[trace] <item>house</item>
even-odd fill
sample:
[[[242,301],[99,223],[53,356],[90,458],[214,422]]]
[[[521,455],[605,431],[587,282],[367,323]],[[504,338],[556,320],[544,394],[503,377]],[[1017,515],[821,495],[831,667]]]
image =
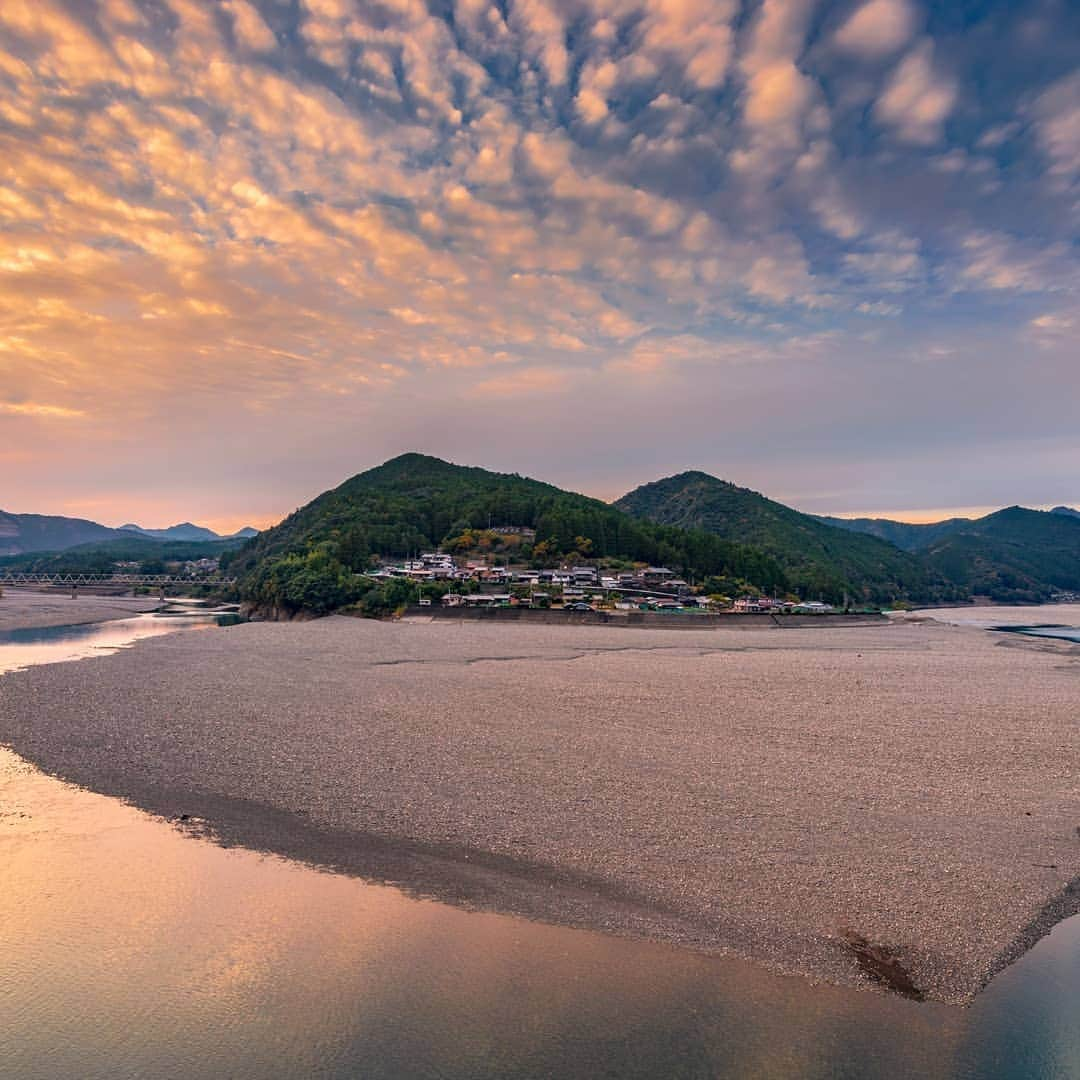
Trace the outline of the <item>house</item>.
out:
[[[420,562],[424,568],[431,571],[434,579],[440,579],[445,580],[454,577],[455,566],[452,555],[437,552],[421,553]]]
[[[509,525],[511,526],[494,526],[487,530],[493,534],[511,536],[513,535],[520,536],[525,540],[534,540],[536,535],[535,529],[528,527]]]
[[[734,611],[738,613],[760,613],[765,611],[766,607],[761,598],[749,597],[741,597],[735,600],[733,607]]]
[[[652,583],[667,582],[675,577],[675,572],[665,567],[650,567],[645,568],[641,573],[641,577],[647,582]]]

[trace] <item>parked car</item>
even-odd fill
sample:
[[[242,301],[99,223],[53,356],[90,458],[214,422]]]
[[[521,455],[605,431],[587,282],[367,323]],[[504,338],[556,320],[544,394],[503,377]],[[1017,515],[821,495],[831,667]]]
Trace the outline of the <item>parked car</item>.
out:
[[[572,602],[564,606],[564,610],[570,611],[587,612],[591,612],[595,611],[595,608],[587,602]]]

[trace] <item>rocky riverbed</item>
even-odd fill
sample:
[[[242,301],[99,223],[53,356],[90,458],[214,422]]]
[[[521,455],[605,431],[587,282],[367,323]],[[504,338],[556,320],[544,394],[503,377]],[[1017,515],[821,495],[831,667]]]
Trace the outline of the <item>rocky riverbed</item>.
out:
[[[10,674],[0,681],[0,740],[43,769],[166,815],[200,819],[221,841],[259,847],[396,884],[420,895],[753,959],[775,970],[851,985],[902,974],[914,994],[961,1003],[1061,918],[1080,909],[1080,771],[1077,754],[1080,654],[1075,647],[925,621],[840,629],[670,631],[413,621],[386,624],[337,617],[302,624],[254,624],[148,640],[113,656]]]

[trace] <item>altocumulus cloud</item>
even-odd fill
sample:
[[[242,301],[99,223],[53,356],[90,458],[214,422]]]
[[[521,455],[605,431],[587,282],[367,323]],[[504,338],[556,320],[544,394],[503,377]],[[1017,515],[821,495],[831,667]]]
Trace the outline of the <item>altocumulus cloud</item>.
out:
[[[264,519],[372,459],[427,438],[430,449],[524,468],[607,494],[665,467],[736,465],[740,478],[773,488],[802,481],[833,509],[865,507],[873,474],[851,471],[827,489],[815,478],[857,450],[880,471],[903,450],[878,436],[886,416],[918,416],[917,435],[949,453],[995,437],[986,417],[1009,406],[1019,365],[1043,428],[1067,425],[1059,402],[1080,389],[1067,356],[1075,353],[1080,91],[1075,51],[1080,15],[1062,3],[927,5],[910,0],[827,3],[817,0],[453,0],[3,0],[0,13],[0,434],[42,448],[24,491],[52,490],[41,481],[73,447],[61,421],[77,420],[82,464],[126,491],[141,486],[183,444],[198,478],[176,484],[177,499],[221,486],[205,512],[215,513],[241,484]],[[929,469],[912,468],[890,499],[957,498]],[[780,411],[797,466],[785,466],[750,417]],[[550,446],[551,410],[582,421],[574,448]],[[985,387],[967,422],[942,425],[970,405],[972,379]],[[478,417],[514,447],[492,454]],[[256,464],[278,455],[294,464],[263,476]],[[950,374],[911,358],[949,355]],[[630,423],[598,422],[595,402]]]

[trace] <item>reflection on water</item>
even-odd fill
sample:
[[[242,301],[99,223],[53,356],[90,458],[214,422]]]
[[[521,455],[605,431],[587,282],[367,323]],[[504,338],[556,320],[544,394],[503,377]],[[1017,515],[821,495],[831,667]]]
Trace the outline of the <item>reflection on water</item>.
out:
[[[772,976],[748,964],[712,959],[667,947],[464,911],[250,851],[222,848],[119,802],[61,784],[0,747],[0,1077],[4,1080],[209,1078],[588,1077],[947,1078],[1017,1080],[1080,1078],[1080,918],[1064,923],[965,1010]],[[72,631],[3,636],[0,658],[29,650],[118,648],[162,621],[138,619]]]
[[[174,633],[181,629],[203,629],[232,624],[241,620],[235,613],[223,611],[198,611],[179,609],[156,615],[146,615],[89,624],[0,630],[0,674],[40,664],[64,662],[109,654],[143,639]]]
[[[959,608],[931,609],[920,614],[957,625],[971,626],[1080,643],[1080,603],[1031,606],[970,606]]]

